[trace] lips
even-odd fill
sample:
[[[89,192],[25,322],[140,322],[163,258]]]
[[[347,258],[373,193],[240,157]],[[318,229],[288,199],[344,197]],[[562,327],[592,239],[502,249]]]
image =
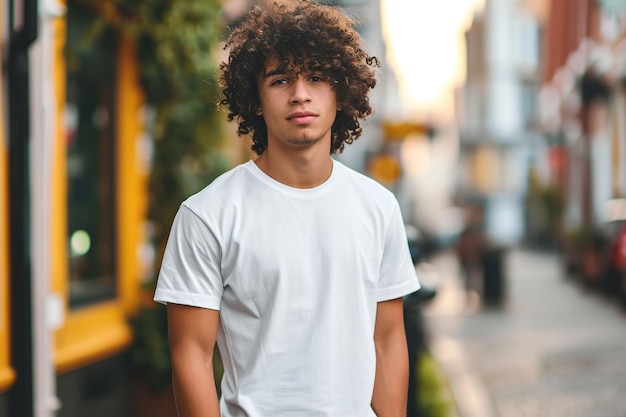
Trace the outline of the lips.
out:
[[[318,115],[316,113],[308,111],[304,111],[300,112],[295,112],[289,115],[286,119],[290,121],[292,121],[296,123],[309,123],[315,119]]]

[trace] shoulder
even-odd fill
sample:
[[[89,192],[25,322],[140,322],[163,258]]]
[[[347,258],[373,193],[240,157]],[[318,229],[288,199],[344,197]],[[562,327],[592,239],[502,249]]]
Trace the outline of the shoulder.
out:
[[[334,162],[334,167],[337,169],[338,175],[347,186],[370,200],[384,204],[393,204],[396,200],[395,195],[388,189],[374,179],[351,168],[336,160]]]
[[[239,165],[222,174],[201,190],[195,194],[187,198],[182,204],[194,212],[199,215],[208,211],[213,210],[219,211],[223,209],[225,204],[233,201],[236,194],[243,193],[249,185],[251,180],[251,176],[247,165],[251,162],[247,162]]]

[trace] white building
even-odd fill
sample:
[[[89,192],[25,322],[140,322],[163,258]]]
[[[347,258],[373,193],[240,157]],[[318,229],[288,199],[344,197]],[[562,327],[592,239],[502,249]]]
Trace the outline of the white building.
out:
[[[467,77],[465,85],[458,91],[457,108],[461,149],[458,174],[459,192],[461,198],[482,207],[485,232],[494,243],[506,246],[517,244],[523,236],[525,227],[524,200],[526,192],[532,143],[538,141],[538,136],[531,132],[534,116],[534,101],[538,84],[538,67],[540,48],[538,24],[520,0],[487,0],[484,9],[476,14],[471,28],[467,33]]]

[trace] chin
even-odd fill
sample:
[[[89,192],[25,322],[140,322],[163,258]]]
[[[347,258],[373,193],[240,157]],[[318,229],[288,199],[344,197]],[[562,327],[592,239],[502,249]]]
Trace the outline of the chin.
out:
[[[320,139],[310,139],[305,138],[301,139],[292,139],[287,141],[292,145],[303,147],[306,147],[314,145],[320,141]]]

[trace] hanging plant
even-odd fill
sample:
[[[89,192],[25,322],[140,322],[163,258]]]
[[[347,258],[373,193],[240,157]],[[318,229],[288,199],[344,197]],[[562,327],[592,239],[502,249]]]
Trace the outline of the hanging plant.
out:
[[[221,152],[221,125],[216,104],[219,93],[215,82],[217,70],[216,51],[224,28],[220,19],[221,5],[219,0],[67,0],[67,7],[74,13],[80,13],[79,21],[70,28],[73,39],[68,40],[68,65],[81,65],[81,54],[93,53],[94,47],[103,36],[110,36],[110,32],[131,37],[136,43],[141,83],[151,115],[147,128],[154,141],[149,186],[148,219],[152,226],[152,242],[157,252],[154,271],[158,271],[171,222],[181,202],[190,195],[198,191],[230,166]],[[140,373],[154,386],[169,383],[171,371],[163,306],[146,306],[131,321],[136,336],[131,351],[131,360]],[[151,277],[149,285],[151,291],[156,277]]]
[[[220,151],[221,143],[220,123],[216,104],[219,93],[215,82],[217,70],[215,55],[224,28],[220,20],[220,0],[146,0],[139,2],[132,0],[68,0],[68,8],[79,7],[91,12],[92,20],[85,23],[81,48],[86,49],[100,36],[111,29],[134,39],[137,45],[141,82],[148,106],[154,115],[148,127],[155,144],[149,184],[149,219],[153,226],[153,242],[157,250],[156,265],[160,264],[161,255],[172,219],[181,201],[201,188],[229,167]]]

